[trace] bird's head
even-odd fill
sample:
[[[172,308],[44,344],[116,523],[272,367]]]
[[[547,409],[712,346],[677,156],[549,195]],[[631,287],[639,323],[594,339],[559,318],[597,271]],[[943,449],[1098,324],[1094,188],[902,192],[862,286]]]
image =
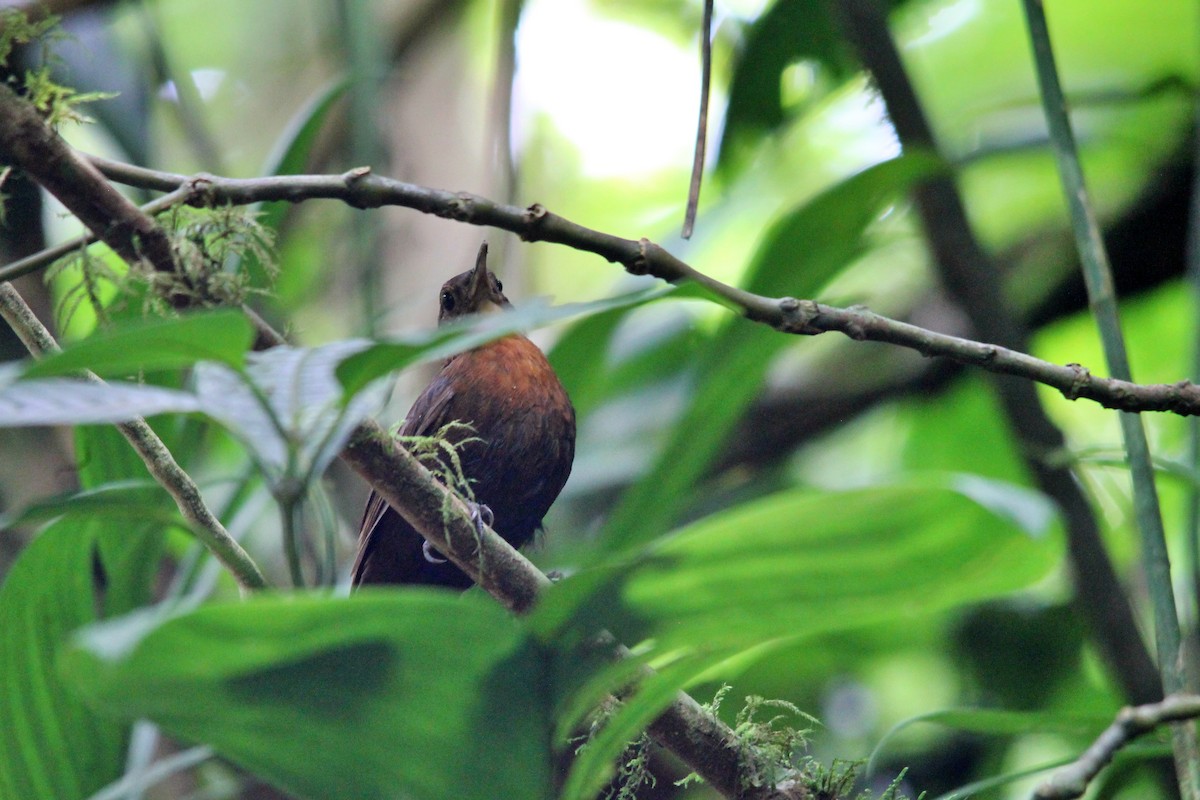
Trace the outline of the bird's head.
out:
[[[439,298],[439,324],[444,324],[468,315],[488,313],[511,307],[511,304],[502,292],[502,283],[487,267],[487,245],[485,241],[480,248],[474,268],[449,279],[442,287]]]

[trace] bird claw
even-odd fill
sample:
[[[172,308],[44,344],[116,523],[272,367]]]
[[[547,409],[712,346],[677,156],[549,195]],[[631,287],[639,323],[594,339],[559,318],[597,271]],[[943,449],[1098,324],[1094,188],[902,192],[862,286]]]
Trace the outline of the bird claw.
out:
[[[434,550],[430,542],[425,541],[422,546],[422,552],[425,560],[432,564],[442,564],[447,563],[447,559],[436,555]]]
[[[494,516],[492,510],[485,504],[479,503],[470,505],[471,510],[470,517],[475,526],[478,535],[482,536],[484,527],[492,527],[494,520]]]
[[[470,516],[478,535],[482,536],[484,527],[491,527],[494,522],[494,514],[486,504],[469,504],[470,510]],[[442,564],[447,563],[448,559],[439,555],[428,540],[422,544],[422,553],[425,560],[432,564]]]

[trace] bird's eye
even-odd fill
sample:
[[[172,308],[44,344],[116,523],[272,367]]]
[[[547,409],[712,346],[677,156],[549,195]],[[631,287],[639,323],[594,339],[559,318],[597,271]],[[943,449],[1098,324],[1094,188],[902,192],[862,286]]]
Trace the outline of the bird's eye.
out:
[[[495,281],[496,289],[497,292],[503,292],[503,285],[501,281],[497,278]]]
[[[442,291],[440,299],[442,310],[448,312],[453,311],[456,304],[456,300],[453,294],[449,291]]]

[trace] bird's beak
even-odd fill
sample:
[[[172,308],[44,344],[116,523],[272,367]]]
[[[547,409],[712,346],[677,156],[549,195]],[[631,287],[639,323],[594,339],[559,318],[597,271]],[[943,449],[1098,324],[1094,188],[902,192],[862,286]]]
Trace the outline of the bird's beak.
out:
[[[468,296],[474,301],[470,305],[477,307],[489,296],[491,287],[487,265],[487,258],[488,246],[486,241],[482,243],[478,253],[475,266],[470,277]]]

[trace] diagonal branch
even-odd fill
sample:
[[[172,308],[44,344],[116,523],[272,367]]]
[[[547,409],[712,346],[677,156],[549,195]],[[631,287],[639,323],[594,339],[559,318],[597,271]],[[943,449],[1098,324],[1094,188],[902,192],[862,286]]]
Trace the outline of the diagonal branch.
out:
[[[168,491],[193,533],[233,575],[244,591],[267,588],[267,582],[251,557],[229,533],[204,501],[197,485],[175,459],[164,443],[144,420],[138,419],[116,426],[140,457],[154,479]],[[58,344],[9,282],[0,282],[0,315],[10,326],[35,358],[60,350]],[[84,374],[89,381],[102,382],[100,378],[89,372]]]

